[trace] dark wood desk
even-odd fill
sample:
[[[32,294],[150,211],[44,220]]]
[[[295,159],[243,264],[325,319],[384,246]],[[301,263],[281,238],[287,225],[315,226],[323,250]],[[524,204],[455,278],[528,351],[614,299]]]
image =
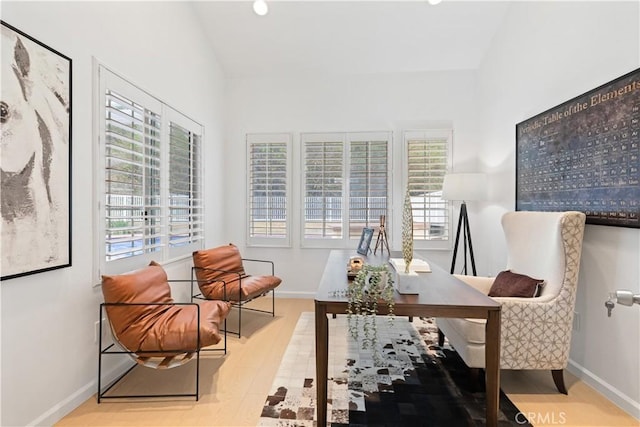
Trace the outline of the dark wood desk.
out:
[[[424,284],[420,294],[410,295],[395,294],[395,302],[394,313],[398,316],[411,316],[467,318],[478,318],[487,319],[486,328],[486,419],[488,427],[497,426],[499,404],[500,362],[500,305],[492,299],[476,290],[435,265],[431,264],[432,273],[422,273]],[[315,299],[317,406],[317,426],[327,426],[327,380],[328,358],[328,321],[327,314],[346,314],[348,302],[345,297],[332,296],[334,291],[347,288],[346,267],[350,256],[357,255],[355,251],[341,250],[331,250]],[[372,264],[380,264],[387,261],[387,257],[369,256],[364,262]],[[381,315],[386,313],[386,305],[380,304],[378,308]],[[395,257],[401,257],[401,253],[391,253]]]

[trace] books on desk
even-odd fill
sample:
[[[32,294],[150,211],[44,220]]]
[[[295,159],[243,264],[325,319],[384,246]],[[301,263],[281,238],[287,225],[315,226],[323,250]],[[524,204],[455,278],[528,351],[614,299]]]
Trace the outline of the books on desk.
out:
[[[413,259],[410,264],[410,268],[409,269],[410,273],[426,273],[431,272],[430,266],[426,261],[419,259]],[[393,266],[397,272],[404,273],[405,269],[405,262],[403,258],[390,258],[389,261]]]

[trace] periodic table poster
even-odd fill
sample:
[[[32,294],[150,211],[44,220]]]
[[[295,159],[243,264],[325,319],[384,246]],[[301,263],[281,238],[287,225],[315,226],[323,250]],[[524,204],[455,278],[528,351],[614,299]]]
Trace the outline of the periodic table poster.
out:
[[[640,228],[640,68],[617,79],[535,116],[516,125],[516,210],[534,211],[557,211],[576,210],[586,213],[588,223],[636,228]]]

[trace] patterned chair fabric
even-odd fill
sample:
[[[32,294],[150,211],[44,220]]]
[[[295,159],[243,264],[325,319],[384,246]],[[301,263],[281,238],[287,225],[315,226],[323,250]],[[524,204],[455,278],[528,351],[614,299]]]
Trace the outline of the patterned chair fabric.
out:
[[[508,253],[506,270],[546,280],[539,296],[531,298],[509,297],[493,297],[502,305],[501,324],[501,369],[536,369],[563,370],[567,365],[570,347],[575,301],[586,215],[579,212],[507,212],[502,219]],[[483,368],[485,364],[485,321],[477,319],[439,319],[437,323],[440,330],[471,368]],[[460,279],[487,295],[494,278],[467,276],[459,275]]]

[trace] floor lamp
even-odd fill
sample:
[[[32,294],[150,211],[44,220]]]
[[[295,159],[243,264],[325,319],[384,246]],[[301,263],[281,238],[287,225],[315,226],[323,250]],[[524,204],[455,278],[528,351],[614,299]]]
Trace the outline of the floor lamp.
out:
[[[442,198],[446,200],[455,201],[462,201],[460,211],[455,239],[453,255],[450,273],[454,273],[461,232],[462,230],[463,248],[463,274],[467,275],[467,258],[470,257],[471,266],[473,275],[477,275],[474,256],[470,229],[467,210],[466,201],[483,200],[486,198],[486,175],[478,173],[453,173],[445,175],[443,185]]]

